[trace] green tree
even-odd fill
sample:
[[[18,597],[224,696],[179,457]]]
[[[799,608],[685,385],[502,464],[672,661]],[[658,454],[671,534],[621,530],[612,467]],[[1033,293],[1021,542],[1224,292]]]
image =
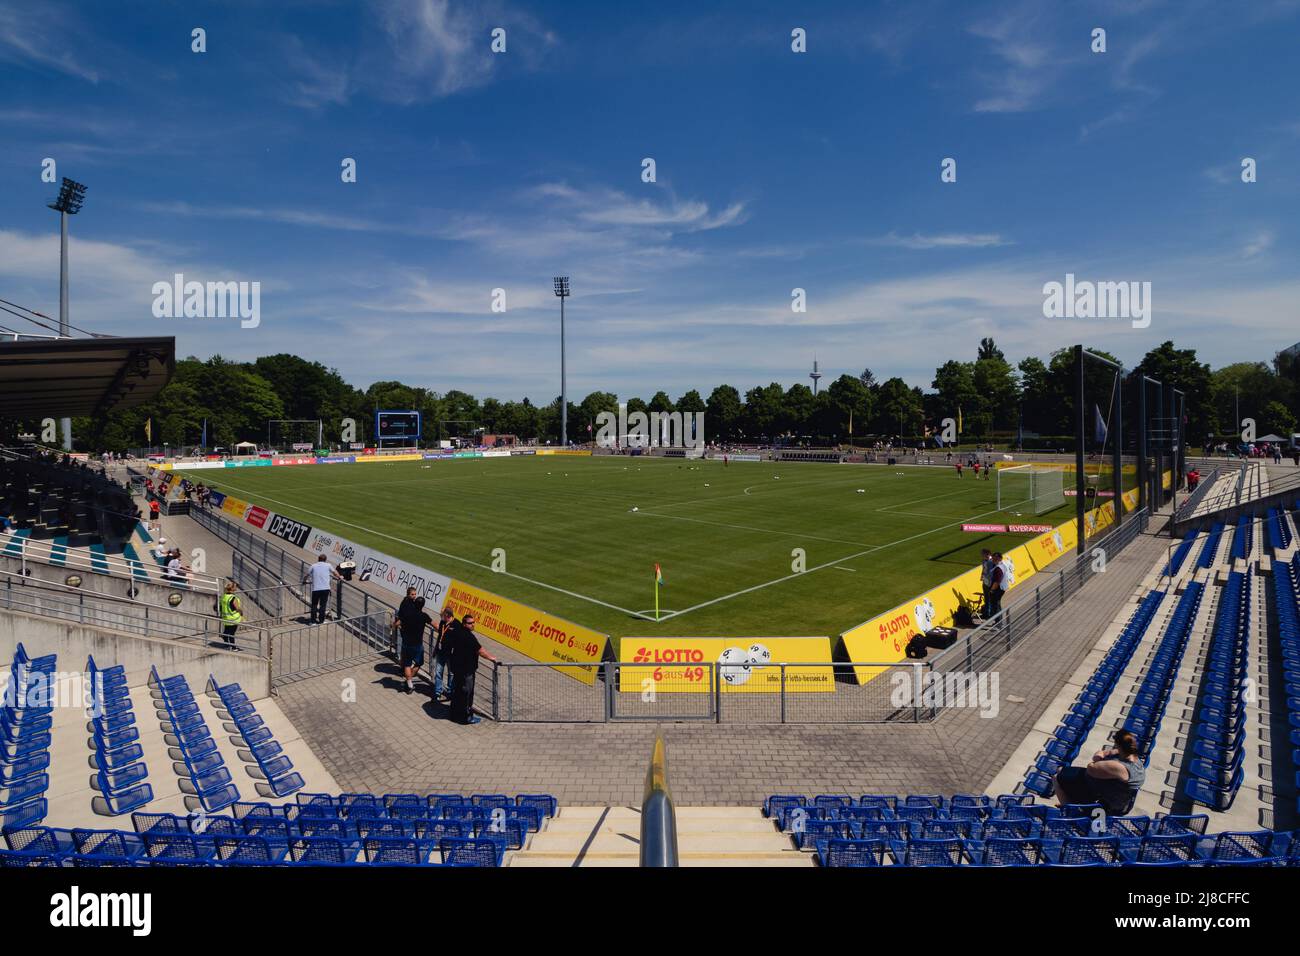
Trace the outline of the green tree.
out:
[[[719,440],[728,441],[736,438],[740,425],[743,408],[739,392],[731,385],[719,385],[713,389],[706,403],[706,429]],[[629,412],[632,410],[629,402]]]

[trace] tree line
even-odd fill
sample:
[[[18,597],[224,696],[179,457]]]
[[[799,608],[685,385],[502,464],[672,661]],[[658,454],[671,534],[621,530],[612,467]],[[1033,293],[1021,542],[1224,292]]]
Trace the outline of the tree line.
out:
[[[991,338],[984,338],[971,361],[952,359],[936,368],[929,392],[894,377],[879,382],[871,370],[841,375],[815,394],[805,383],[757,385],[743,392],[731,384],[716,385],[705,397],[695,388],[674,399],[661,390],[647,400],[598,390],[567,406],[570,441],[590,440],[601,412],[616,412],[621,399],[630,411],[704,413],[707,441],[772,441],[817,444],[896,438],[912,441],[940,431],[946,418],[960,419],[962,441],[1015,441],[1021,435],[1025,446],[1073,442],[1075,383],[1072,349],[1061,349],[1044,358],[1029,356],[1013,366]],[[326,442],[340,442],[345,418],[356,421],[356,441],[371,442],[375,410],[416,410],[422,413],[422,439],[427,443],[473,433],[512,434],[523,440],[559,441],[560,398],[541,404],[476,397],[460,390],[442,392],[397,381],[379,381],[362,390],[346,382],[338,371],[287,353],[243,363],[216,356],[178,360],[174,377],[148,404],[73,423],[79,449],[123,451],[148,445],[181,448],[200,444],[206,419],[208,447],[250,441],[265,444],[269,419],[321,419]],[[1300,358],[1280,351],[1271,362],[1237,363],[1212,370],[1190,349],[1178,349],[1168,340],[1148,353],[1124,381],[1125,428],[1131,439],[1140,377],[1146,375],[1185,392],[1187,439],[1192,445],[1231,438],[1241,431],[1240,419],[1252,418],[1259,436],[1272,432],[1290,437],[1300,416]],[[1086,364],[1085,412],[1113,422],[1114,372],[1101,362]],[[1154,389],[1148,389],[1149,413],[1155,415]]]

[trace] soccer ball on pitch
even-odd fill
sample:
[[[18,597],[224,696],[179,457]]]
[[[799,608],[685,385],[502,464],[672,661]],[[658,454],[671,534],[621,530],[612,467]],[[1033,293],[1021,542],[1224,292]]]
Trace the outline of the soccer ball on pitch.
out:
[[[759,667],[767,665],[771,662],[771,651],[765,646],[758,643],[754,643],[749,646],[748,653],[748,661],[753,666]]]
[[[747,652],[738,647],[727,647],[720,655],[717,662],[719,677],[727,684],[733,686],[740,686],[748,681],[752,673]]]
[[[856,489],[856,493],[860,494],[864,494],[865,493],[865,489]]]
[[[635,506],[630,510],[633,512],[638,512],[639,508]]]

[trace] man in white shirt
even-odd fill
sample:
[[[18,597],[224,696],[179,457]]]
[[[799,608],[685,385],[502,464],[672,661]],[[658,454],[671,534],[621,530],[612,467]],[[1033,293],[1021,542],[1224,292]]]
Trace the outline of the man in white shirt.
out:
[[[325,623],[330,591],[331,580],[341,580],[341,577],[333,566],[329,564],[325,555],[321,553],[317,562],[310,566],[303,583],[310,582],[311,594],[311,625]]]

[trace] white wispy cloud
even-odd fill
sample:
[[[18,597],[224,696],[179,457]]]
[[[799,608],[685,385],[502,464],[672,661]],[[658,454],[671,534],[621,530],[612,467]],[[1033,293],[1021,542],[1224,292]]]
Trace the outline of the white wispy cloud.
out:
[[[45,5],[39,11],[26,4],[0,2],[0,60],[8,61],[66,74],[97,84],[100,80],[99,71],[86,62],[84,51],[96,49],[97,38],[89,35],[73,12],[66,7]]]
[[[1011,245],[1011,241],[995,233],[959,233],[924,235],[915,233],[910,236],[901,236],[893,232],[885,236],[870,240],[870,244],[920,250],[943,248],[984,248]]]

